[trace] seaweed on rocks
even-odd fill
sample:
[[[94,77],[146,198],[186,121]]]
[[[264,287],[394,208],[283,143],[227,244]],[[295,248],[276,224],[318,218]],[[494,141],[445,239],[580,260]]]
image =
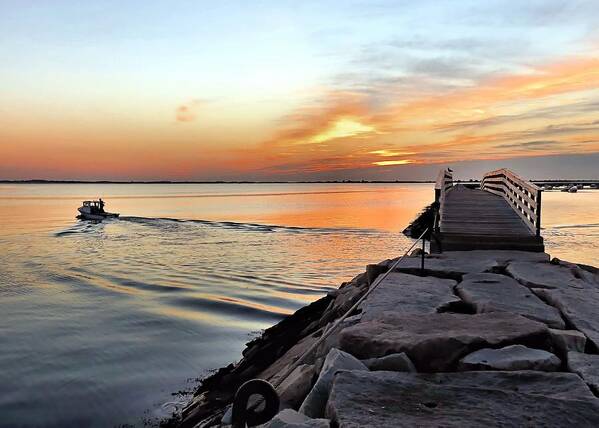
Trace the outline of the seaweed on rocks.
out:
[[[434,202],[424,208],[402,233],[406,236],[415,239],[420,237],[424,231],[428,228],[428,231],[424,237],[430,240],[434,224],[436,214],[440,205],[436,202]]]
[[[315,332],[320,326],[323,315],[335,299],[334,295],[330,294],[298,310],[275,325],[265,330],[261,336],[247,343],[246,347],[242,353],[243,357],[237,364],[231,364],[218,370],[213,374],[203,379],[194,393],[193,400],[182,410],[181,415],[177,415],[161,424],[162,427],[194,427],[201,421],[203,426],[211,426],[215,423],[220,421],[225,408],[232,400],[239,386],[246,381],[255,377],[271,365],[304,337]]]

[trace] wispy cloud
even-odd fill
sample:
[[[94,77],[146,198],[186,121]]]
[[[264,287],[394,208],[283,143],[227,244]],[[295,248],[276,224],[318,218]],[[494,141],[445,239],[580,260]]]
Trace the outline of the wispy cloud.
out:
[[[194,99],[177,107],[175,111],[176,120],[179,122],[189,122],[194,121],[197,117],[199,111],[202,104],[199,99]]]

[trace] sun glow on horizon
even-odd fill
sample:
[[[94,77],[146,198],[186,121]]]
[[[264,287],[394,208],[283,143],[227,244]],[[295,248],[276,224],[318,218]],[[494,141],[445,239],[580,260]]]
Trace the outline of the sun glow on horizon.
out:
[[[382,166],[403,165],[411,164],[415,162],[413,160],[405,159],[400,159],[402,160],[397,160],[381,161],[373,162],[373,165]]]

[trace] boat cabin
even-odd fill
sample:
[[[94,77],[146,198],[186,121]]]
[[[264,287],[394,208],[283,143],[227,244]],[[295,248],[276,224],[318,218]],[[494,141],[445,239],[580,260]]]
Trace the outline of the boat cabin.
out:
[[[90,201],[83,201],[83,207],[88,207],[90,213],[92,214],[99,213],[103,213],[104,211],[104,201],[100,200],[92,200]]]

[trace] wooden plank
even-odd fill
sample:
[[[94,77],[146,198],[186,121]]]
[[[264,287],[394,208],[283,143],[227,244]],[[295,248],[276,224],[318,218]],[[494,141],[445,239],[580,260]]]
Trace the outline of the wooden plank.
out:
[[[537,228],[540,218],[540,192],[536,186],[529,183],[507,170],[502,169],[487,173],[481,182],[481,189],[468,188],[463,185],[452,186],[445,192],[447,180],[444,170],[439,175],[438,183],[440,196],[439,200],[440,204],[439,217],[436,221],[435,238],[441,249],[451,250],[486,249],[516,249],[528,251],[543,251],[544,245]]]

